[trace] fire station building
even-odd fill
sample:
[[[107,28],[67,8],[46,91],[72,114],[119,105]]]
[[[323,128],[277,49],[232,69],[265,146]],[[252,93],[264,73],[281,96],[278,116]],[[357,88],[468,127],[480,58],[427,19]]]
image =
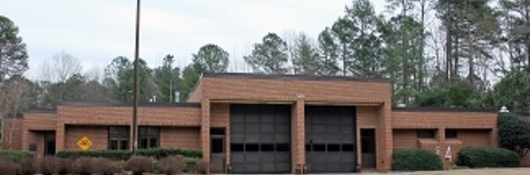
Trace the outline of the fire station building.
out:
[[[498,146],[497,111],[448,108],[393,108],[391,102],[391,82],[386,79],[362,79],[346,77],[324,77],[293,75],[270,75],[231,73],[203,74],[201,78],[185,103],[140,103],[138,109],[138,148],[164,147],[201,150],[206,161],[210,162],[211,172],[225,172],[228,168],[233,173],[293,173],[305,168],[310,173],[352,172],[371,170],[390,172],[392,149],[417,148],[432,150],[437,153],[446,165],[454,164],[459,149],[468,146]],[[19,149],[33,152],[40,155],[51,154],[61,150],[80,150],[79,141],[83,139],[91,140],[88,150],[124,150],[131,148],[130,131],[133,110],[131,102],[62,101],[54,110],[32,110],[25,113],[22,118],[5,120],[6,131],[13,127],[11,137],[4,142],[4,148]],[[524,165],[530,164],[529,158],[525,158]]]

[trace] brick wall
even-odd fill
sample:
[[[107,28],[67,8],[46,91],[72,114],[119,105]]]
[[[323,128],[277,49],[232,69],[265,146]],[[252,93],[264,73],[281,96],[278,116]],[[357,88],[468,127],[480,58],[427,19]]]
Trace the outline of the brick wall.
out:
[[[121,107],[105,106],[70,105],[63,105],[58,107],[58,109],[60,120],[59,122],[63,122],[67,124],[106,125],[130,125],[132,121],[132,107],[126,106]],[[153,106],[155,107],[138,107],[138,125],[163,126],[200,126],[200,107],[179,107],[177,106],[159,107]]]
[[[93,144],[89,150],[104,150],[108,149],[108,128],[110,127],[104,126],[77,126],[68,125],[66,128],[66,139],[65,150],[82,150],[77,146],[77,142],[83,137],[86,136],[91,140]]]
[[[44,141],[45,143],[44,136],[45,136],[43,132],[34,132],[30,131],[29,133],[28,131],[27,141],[23,146],[25,151],[29,151],[29,146],[30,144],[34,144],[37,146],[37,150],[35,153],[38,155],[44,155]]]
[[[417,132],[416,130],[408,129],[394,129],[393,131],[393,135],[394,141],[393,143],[394,149],[401,149],[414,148],[418,148],[418,143]]]
[[[18,150],[22,149],[22,128],[23,120],[21,119],[3,119],[2,122],[4,122],[4,126],[3,130],[4,138],[2,146],[2,149],[11,149]]]
[[[201,79],[201,85],[202,91],[200,91],[203,99],[222,100],[268,101],[288,101],[292,102],[296,101],[299,94],[304,94],[306,103],[313,102],[333,102],[337,103],[344,102],[355,103],[353,102],[364,103],[373,103],[380,104],[391,98],[390,89],[390,83],[383,81],[373,82],[375,81],[355,81],[339,80],[335,81],[331,80],[327,81],[282,79],[236,78],[210,77],[206,76]]]
[[[229,116],[230,104],[226,103],[212,103],[211,106],[211,127],[227,127],[229,124]]]
[[[398,111],[392,111],[393,125],[392,123],[393,128],[405,128],[403,129],[412,128],[431,128],[435,129],[443,127],[447,128],[478,129],[482,128],[485,129],[491,129],[497,127],[497,113],[493,112],[462,112],[440,111]]]
[[[189,127],[183,128],[185,127],[162,127],[160,132],[160,146],[166,148],[175,148],[190,149],[199,150],[201,149],[200,142],[200,128],[198,127],[192,127],[194,128]]]

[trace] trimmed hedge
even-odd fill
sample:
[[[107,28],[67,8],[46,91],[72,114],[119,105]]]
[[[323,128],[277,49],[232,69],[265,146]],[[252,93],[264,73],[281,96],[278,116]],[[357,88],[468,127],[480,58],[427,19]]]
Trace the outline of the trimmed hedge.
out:
[[[518,167],[520,164],[520,157],[514,152],[504,148],[488,147],[466,147],[458,152],[458,159],[456,163],[459,166],[464,166],[472,168],[498,167]]]
[[[98,150],[94,151],[59,151],[56,155],[57,157],[64,158],[92,157],[105,158],[111,160],[128,160],[132,155],[132,151],[116,150]],[[154,149],[137,150],[137,155],[142,156],[151,157],[156,159],[160,159],[171,156],[178,155],[182,155],[186,157],[197,158],[202,158],[202,152],[194,150],[186,150],[166,148],[157,148]]]
[[[0,158],[19,164],[20,163],[24,160],[32,157],[32,155],[30,153],[22,151],[8,150],[0,150]]]
[[[394,150],[392,157],[392,170],[397,171],[413,171],[434,170],[443,170],[443,164],[439,156],[433,152],[428,150],[418,149],[403,149],[401,150]]]

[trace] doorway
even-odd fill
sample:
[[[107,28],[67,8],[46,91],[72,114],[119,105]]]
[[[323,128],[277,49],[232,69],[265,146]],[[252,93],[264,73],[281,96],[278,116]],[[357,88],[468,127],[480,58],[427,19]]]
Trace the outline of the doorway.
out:
[[[376,167],[376,146],[375,129],[361,129],[361,144],[362,164],[362,168],[369,169],[375,169]]]
[[[211,164],[210,169],[211,173],[225,173],[226,156],[225,151],[225,128],[211,128],[210,131],[211,139],[210,141],[211,145],[210,150]]]
[[[55,155],[56,151],[56,145],[55,136],[55,132],[45,132],[44,134],[45,140],[44,138],[45,142],[44,144],[45,146],[44,154],[47,155]]]

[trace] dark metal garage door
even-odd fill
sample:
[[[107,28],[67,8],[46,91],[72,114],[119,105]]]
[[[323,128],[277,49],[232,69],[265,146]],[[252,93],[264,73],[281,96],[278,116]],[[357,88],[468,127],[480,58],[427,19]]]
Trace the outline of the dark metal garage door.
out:
[[[306,106],[305,108],[306,156],[309,173],[350,172],[354,172],[356,168],[356,158],[355,154],[356,147],[355,142],[356,138],[355,129],[356,131],[355,117],[355,107],[351,106]]]
[[[291,107],[288,105],[241,105],[231,105],[230,112],[230,122],[231,164],[233,173],[289,173],[291,160],[290,157],[290,143]]]

